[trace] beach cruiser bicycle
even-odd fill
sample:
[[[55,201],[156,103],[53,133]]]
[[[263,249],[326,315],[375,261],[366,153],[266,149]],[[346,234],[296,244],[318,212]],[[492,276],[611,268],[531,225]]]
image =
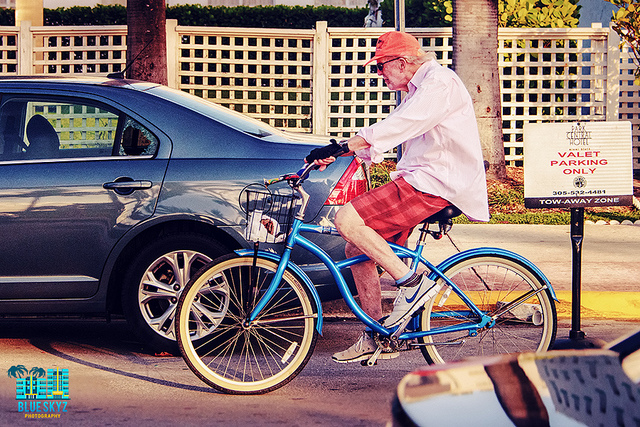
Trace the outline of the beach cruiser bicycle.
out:
[[[309,197],[302,185],[315,165],[311,164],[296,173],[265,181],[264,185],[247,186],[238,197],[241,207],[247,216],[246,239],[254,242],[254,249],[240,250],[212,261],[193,276],[179,298],[177,309],[176,336],[183,357],[189,367],[202,381],[223,392],[234,394],[256,394],[268,392],[285,385],[302,370],[310,358],[323,325],[322,306],[315,287],[303,270],[290,260],[291,252],[298,246],[314,254],[331,273],[347,305],[353,313],[371,332],[378,347],[375,353],[361,364],[374,365],[382,352],[419,349],[429,364],[443,363],[470,356],[548,350],[554,342],[557,325],[554,291],[545,275],[532,263],[518,254],[503,249],[483,247],[459,252],[435,266],[422,256],[422,249],[428,237],[441,238],[452,227],[452,218],[461,213],[454,207],[449,207],[426,219],[420,228],[416,245],[413,249],[389,243],[396,254],[409,262],[413,270],[426,271],[439,289],[438,294],[402,324],[392,329],[387,329],[360,309],[340,270],[369,259],[363,255],[339,261],[332,260],[325,251],[302,235],[306,233],[338,234],[335,228],[303,223]],[[281,253],[258,247],[259,242],[285,243]],[[270,185],[287,182],[286,194],[276,193]]]

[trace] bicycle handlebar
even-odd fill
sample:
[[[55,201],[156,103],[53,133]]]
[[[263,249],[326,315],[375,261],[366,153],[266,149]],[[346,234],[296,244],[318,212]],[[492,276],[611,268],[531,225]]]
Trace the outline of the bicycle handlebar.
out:
[[[314,163],[310,163],[304,165],[297,173],[286,174],[274,179],[264,179],[263,181],[265,186],[267,186],[278,183],[283,181],[287,181],[292,187],[296,187],[303,183],[308,176],[311,170],[316,170],[320,167]]]

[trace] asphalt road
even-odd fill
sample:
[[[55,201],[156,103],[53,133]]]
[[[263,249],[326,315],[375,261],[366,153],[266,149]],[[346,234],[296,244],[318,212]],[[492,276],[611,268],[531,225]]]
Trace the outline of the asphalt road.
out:
[[[349,346],[359,334],[360,325],[352,321],[326,321],[324,336],[319,339],[314,355],[302,373],[288,385],[270,394],[258,396],[230,396],[219,394],[198,380],[187,368],[180,357],[157,357],[146,352],[133,338],[122,321],[115,321],[109,324],[99,320],[23,320],[0,319],[0,351],[4,373],[14,366],[53,368],[67,368],[69,372],[69,397],[65,412],[52,411],[33,413],[60,418],[27,419],[16,398],[16,379],[4,374],[0,375],[0,425],[21,426],[35,424],[77,426],[197,426],[206,425],[239,426],[253,425],[258,426],[384,426],[390,418],[390,403],[399,380],[410,371],[426,363],[418,351],[403,353],[398,359],[381,361],[376,367],[366,368],[358,364],[340,365],[330,361],[331,354]],[[640,322],[585,320],[582,325],[588,336],[607,341],[640,328]],[[569,323],[563,320],[559,327],[558,337],[568,337]]]

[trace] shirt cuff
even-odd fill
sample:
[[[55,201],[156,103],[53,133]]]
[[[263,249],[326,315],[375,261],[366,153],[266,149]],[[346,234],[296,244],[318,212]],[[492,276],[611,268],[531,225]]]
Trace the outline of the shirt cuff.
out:
[[[371,143],[373,131],[369,126],[368,128],[363,128],[358,131],[357,135],[365,139],[370,145],[370,147],[363,149],[355,151],[356,155],[363,160],[369,164],[372,162],[375,163],[381,163],[384,159],[383,153],[378,153],[375,148]]]

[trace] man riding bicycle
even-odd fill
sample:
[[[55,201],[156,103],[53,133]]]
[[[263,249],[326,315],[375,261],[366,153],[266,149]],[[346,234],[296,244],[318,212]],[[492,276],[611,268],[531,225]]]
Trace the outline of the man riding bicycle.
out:
[[[304,160],[319,165],[323,169],[341,155],[353,153],[367,162],[382,162],[384,153],[403,143],[402,155],[390,182],[354,199],[337,212],[335,225],[345,240],[347,257],[365,253],[372,261],[351,266],[362,309],[374,319],[381,319],[385,327],[392,328],[402,324],[439,291],[426,274],[414,273],[391,249],[386,241],[404,244],[415,226],[431,215],[452,204],[473,221],[488,221],[489,217],[485,175],[479,136],[471,98],[458,76],[452,71],[436,62],[434,54],[423,51],[417,39],[409,34],[393,31],[384,34],[378,39],[374,56],[365,66],[375,60],[378,74],[382,76],[389,89],[408,92],[400,105],[383,120],[363,129],[343,144],[333,144],[313,150]],[[332,359],[340,364],[368,359],[378,346],[366,330],[358,341],[348,349],[334,354]],[[383,320],[380,283],[376,263],[394,278],[399,291],[392,312]],[[397,352],[381,353],[379,358],[386,359],[397,357]]]

